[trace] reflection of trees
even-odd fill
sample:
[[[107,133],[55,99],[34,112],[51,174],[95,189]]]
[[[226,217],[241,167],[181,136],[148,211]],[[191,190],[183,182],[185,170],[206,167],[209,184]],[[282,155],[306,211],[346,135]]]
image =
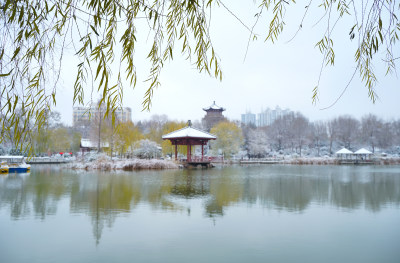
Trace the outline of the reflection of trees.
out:
[[[147,201],[154,205],[159,207],[167,206],[171,209],[172,205],[162,200],[165,195],[166,187],[161,183],[152,183],[147,185],[146,180],[140,180],[144,178],[125,173],[119,174],[100,173],[96,174],[84,174],[80,175],[74,186],[71,196],[71,212],[80,212],[82,211],[89,212],[93,226],[93,232],[97,243],[99,242],[104,226],[112,227],[116,219],[120,214],[129,213],[142,201]]]
[[[17,219],[30,215],[31,209],[34,213],[35,217],[39,217],[40,219],[44,220],[47,215],[54,215],[57,210],[57,204],[64,192],[67,185],[64,181],[62,177],[53,178],[54,171],[51,171],[45,167],[41,172],[40,176],[37,177],[31,174],[15,174],[3,175],[3,182],[0,186],[0,207],[5,203],[9,203],[12,212],[11,214],[12,218]]]
[[[216,171],[217,176],[212,176],[210,180],[210,192],[211,196],[209,200],[206,205],[206,212],[209,217],[220,216],[224,216],[224,208],[229,206],[240,201],[243,195],[243,190],[242,177],[233,169],[222,169]]]
[[[75,183],[73,189],[73,194],[71,194],[71,201],[70,206],[72,212],[77,212],[84,211],[89,213],[93,227],[93,232],[97,245],[101,237],[102,231],[105,225],[112,228],[118,213],[130,212],[130,201],[132,200],[134,191],[129,183],[126,182],[126,178],[121,178],[115,179],[115,175],[111,174],[98,174],[97,176],[93,174],[84,174]]]
[[[22,217],[29,215],[30,209],[28,202],[26,201],[27,197],[27,194],[25,190],[25,177],[14,174],[8,175],[0,175],[0,209],[3,207],[9,206],[10,210],[11,218],[16,220]]]
[[[144,203],[152,210],[191,211],[190,199],[204,198],[204,214],[209,217],[226,215],[226,208],[241,203],[251,206],[260,206],[264,208],[291,211],[303,211],[313,204],[334,206],[351,210],[364,207],[373,212],[378,211],[387,204],[400,205],[400,177],[394,172],[396,168],[305,166],[254,166],[250,167],[228,167],[209,170],[188,170],[105,173],[96,172],[79,174],[60,169],[58,170],[43,168],[39,171],[34,171],[29,175],[1,175],[0,180],[0,209],[9,209],[12,220],[32,215],[45,221],[46,216],[55,214],[60,200],[66,197],[70,199],[70,212],[89,215],[91,221],[96,242],[99,242],[104,227],[112,227],[118,217],[124,214],[131,214],[137,206]],[[182,206],[180,198],[189,205]]]
[[[265,206],[274,206],[278,209],[293,211],[300,211],[305,209],[311,201],[313,193],[313,181],[308,178],[298,177],[271,177],[273,178],[255,180],[250,188],[250,193],[254,194],[261,204]]]
[[[32,183],[32,187],[33,191],[32,198],[33,207],[35,214],[35,216],[39,216],[43,221],[47,215],[52,215],[56,214],[57,208],[57,204],[63,194],[67,190],[64,188],[68,187],[68,183],[64,181],[62,176],[58,176],[53,179],[54,172],[49,168],[42,170],[39,180],[33,182],[31,179],[27,182]],[[32,177],[28,177],[29,179]]]
[[[388,203],[400,204],[400,177],[393,174],[387,174],[379,172],[374,172],[370,173],[366,176],[361,172],[357,170],[353,170],[338,176],[332,175],[331,180],[332,194],[331,198],[333,203],[338,206],[348,209],[353,209],[364,205],[366,209],[373,211],[378,211]]]
[[[400,204],[400,177],[389,174],[371,172],[371,167],[357,168],[359,167],[323,167],[309,166],[302,167],[297,166],[281,167],[278,166],[265,170],[266,176],[254,176],[254,174],[250,174],[251,180],[247,176],[244,180],[245,193],[244,197],[244,201],[248,203],[255,203],[255,199],[264,207],[280,209],[291,211],[301,211],[307,208],[308,204],[315,203],[322,205],[330,204],[347,209],[355,209],[363,206],[367,209],[373,211],[378,211],[383,206],[388,203]]]

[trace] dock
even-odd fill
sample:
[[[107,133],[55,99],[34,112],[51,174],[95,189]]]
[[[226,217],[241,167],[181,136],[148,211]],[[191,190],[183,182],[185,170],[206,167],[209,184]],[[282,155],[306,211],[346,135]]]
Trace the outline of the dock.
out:
[[[344,165],[373,165],[376,163],[372,160],[339,160],[339,164]]]
[[[31,159],[27,158],[26,161],[27,164],[63,164],[71,162],[71,160],[63,158],[59,158],[41,157],[32,157]]]
[[[280,163],[280,160],[276,159],[263,159],[259,160],[240,160],[239,163],[242,164],[275,164]]]
[[[243,164],[276,164],[280,162],[278,161],[241,161],[238,163]]]
[[[200,167],[205,168],[209,168],[214,167],[210,161],[191,160],[184,163],[184,166],[188,168],[192,168],[191,167],[195,168]]]

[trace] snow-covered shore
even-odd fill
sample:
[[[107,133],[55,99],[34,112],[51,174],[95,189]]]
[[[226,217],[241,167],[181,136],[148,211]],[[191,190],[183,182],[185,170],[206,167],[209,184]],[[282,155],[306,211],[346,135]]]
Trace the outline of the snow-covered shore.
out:
[[[137,158],[129,159],[112,159],[108,156],[104,154],[89,154],[79,158],[79,157],[68,166],[72,169],[87,170],[102,170],[106,171],[113,170],[123,170],[128,171],[150,169],[178,169],[179,165],[170,160],[150,159],[141,159]],[[295,165],[338,165],[341,163],[339,159],[331,157],[300,157],[286,156],[283,158],[257,159],[237,160],[238,161],[229,160],[231,161],[225,160],[224,164],[235,163],[250,164],[265,163],[269,163]],[[400,157],[379,157],[372,160],[371,164],[380,165],[400,165]]]
[[[254,159],[239,161],[239,163],[246,164],[250,164],[255,163],[253,164],[262,163],[280,164],[301,165],[340,165],[343,161],[339,159],[331,157],[294,157],[286,156],[285,158],[281,158],[259,159]],[[380,157],[378,158],[374,158],[371,160],[371,164],[378,165],[400,165],[400,157]],[[354,160],[348,160],[349,163]]]
[[[341,160],[334,158],[312,157],[307,157],[303,158],[300,158],[286,159],[279,162],[285,164],[304,165],[336,165],[341,164]],[[400,158],[382,157],[380,158],[375,158],[371,160],[371,163],[375,165],[399,165],[400,163]],[[350,163],[353,160],[349,160]]]
[[[140,159],[136,158],[132,159],[116,160],[112,160],[108,157],[103,155],[104,156],[99,156],[95,159],[89,160],[86,158],[79,160],[77,160],[69,165],[73,169],[96,170],[102,170],[106,171],[111,170],[123,170],[127,171],[147,169],[177,169],[180,167],[172,161],[165,160],[153,159]]]

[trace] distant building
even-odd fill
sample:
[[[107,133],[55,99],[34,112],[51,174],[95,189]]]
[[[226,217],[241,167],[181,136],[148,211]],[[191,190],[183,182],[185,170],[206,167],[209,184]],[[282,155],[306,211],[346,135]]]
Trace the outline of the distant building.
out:
[[[250,112],[246,112],[245,114],[241,114],[241,123],[247,125],[252,125],[256,126],[256,114],[254,114]]]
[[[81,125],[83,123],[89,122],[89,120],[94,118],[98,118],[99,115],[104,115],[106,108],[107,107],[103,106],[99,109],[96,105],[91,107],[74,107],[73,110],[73,126]],[[131,108],[127,107],[124,107],[120,108],[115,111],[116,119],[120,122],[127,122],[132,120],[131,115]]]
[[[271,125],[275,120],[279,118],[289,114],[293,112],[288,109],[282,109],[278,106],[277,105],[275,109],[271,109],[267,108],[267,109],[263,111],[258,114],[257,126],[260,127]]]
[[[278,106],[274,109],[267,108],[266,110],[262,110],[259,114],[255,114],[248,112],[244,114],[241,115],[241,121],[242,123],[247,125],[252,124],[256,125],[257,127],[261,127],[270,125],[277,119],[284,116],[293,113],[291,112],[294,112],[289,109],[282,109]]]
[[[220,107],[215,104],[215,100],[212,105],[206,108],[203,108],[204,111],[206,111],[206,115],[203,117],[202,122],[203,127],[208,131],[210,131],[211,128],[220,122],[228,120],[223,116],[222,112],[225,111],[225,108]]]
[[[104,106],[99,109],[96,104],[89,107],[73,107],[73,126],[74,130],[80,133],[83,138],[88,138],[91,136],[90,131],[93,124],[97,123],[100,118],[103,118],[106,111],[106,107]],[[131,108],[127,107],[122,107],[124,108],[117,109],[115,113],[116,121],[118,123],[131,121]]]

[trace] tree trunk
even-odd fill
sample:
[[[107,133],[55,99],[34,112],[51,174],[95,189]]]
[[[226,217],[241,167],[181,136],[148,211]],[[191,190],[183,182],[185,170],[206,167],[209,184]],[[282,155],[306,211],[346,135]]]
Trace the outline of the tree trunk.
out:
[[[100,109],[99,119],[99,123],[98,136],[98,153],[102,152],[101,151],[101,126],[102,122],[101,111]]]

